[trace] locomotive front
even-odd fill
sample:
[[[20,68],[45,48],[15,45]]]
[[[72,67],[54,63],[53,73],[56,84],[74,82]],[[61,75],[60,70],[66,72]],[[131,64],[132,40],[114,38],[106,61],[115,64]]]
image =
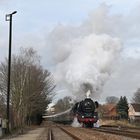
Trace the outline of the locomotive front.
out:
[[[75,115],[77,118],[78,122],[83,124],[83,127],[94,127],[94,125],[98,120],[98,114],[96,110],[98,107],[98,102],[95,101],[95,102],[90,98],[86,98],[86,99],[80,102],[76,103],[73,109],[73,111]]]

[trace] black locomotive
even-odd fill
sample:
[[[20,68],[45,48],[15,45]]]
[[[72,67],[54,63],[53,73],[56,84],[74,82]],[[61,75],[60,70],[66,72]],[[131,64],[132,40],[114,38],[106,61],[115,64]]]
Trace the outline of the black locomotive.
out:
[[[73,110],[72,108],[75,117],[77,117],[78,122],[82,124],[84,128],[85,127],[94,127],[94,125],[98,120],[98,114],[96,110],[97,110],[98,106],[98,102],[96,100],[95,102],[90,98],[86,98],[86,99],[80,102],[78,102],[74,105]]]

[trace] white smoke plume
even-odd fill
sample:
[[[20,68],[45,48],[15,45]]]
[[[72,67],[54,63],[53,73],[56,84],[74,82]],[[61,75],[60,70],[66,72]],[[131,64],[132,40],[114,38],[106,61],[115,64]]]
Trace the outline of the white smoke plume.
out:
[[[85,96],[85,92],[90,89],[93,97],[97,96],[105,82],[111,73],[111,66],[115,60],[118,56],[122,47],[120,39],[114,36],[114,37],[109,33],[112,27],[108,27],[106,20],[108,21],[107,16],[107,11],[108,7],[106,5],[102,5],[101,8],[97,9],[92,16],[94,17],[93,19],[101,22],[92,26],[92,24],[96,23],[95,21],[93,22],[90,18],[79,26],[77,27],[58,25],[50,34],[48,38],[48,43],[50,54],[53,56],[50,59],[53,65],[54,75],[58,84],[59,88],[67,89],[67,94],[71,93],[78,98],[82,98]]]
[[[79,123],[76,116],[75,118],[74,116],[74,119],[71,125],[73,127],[82,127],[82,124]]]

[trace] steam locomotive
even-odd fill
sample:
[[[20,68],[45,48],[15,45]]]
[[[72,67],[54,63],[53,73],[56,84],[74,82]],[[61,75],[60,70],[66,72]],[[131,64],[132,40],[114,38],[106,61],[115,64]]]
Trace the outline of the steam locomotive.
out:
[[[98,120],[98,114],[96,110],[97,110],[98,106],[99,106],[97,101],[94,102],[91,98],[85,98],[84,100],[76,103],[72,109],[73,112],[75,117],[77,117],[78,122],[84,126],[82,127],[94,127],[94,125]]]

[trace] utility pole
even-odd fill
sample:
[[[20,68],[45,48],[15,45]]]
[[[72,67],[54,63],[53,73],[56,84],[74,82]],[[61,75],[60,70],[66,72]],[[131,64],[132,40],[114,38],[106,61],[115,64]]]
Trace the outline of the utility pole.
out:
[[[6,21],[9,21],[9,48],[8,63],[8,73],[7,88],[7,114],[6,112],[7,116],[7,133],[10,133],[10,128],[9,130],[10,126],[9,128],[10,124],[10,82],[11,68],[11,54],[12,40],[12,16],[18,12],[16,11],[15,11],[10,14],[6,15]]]

